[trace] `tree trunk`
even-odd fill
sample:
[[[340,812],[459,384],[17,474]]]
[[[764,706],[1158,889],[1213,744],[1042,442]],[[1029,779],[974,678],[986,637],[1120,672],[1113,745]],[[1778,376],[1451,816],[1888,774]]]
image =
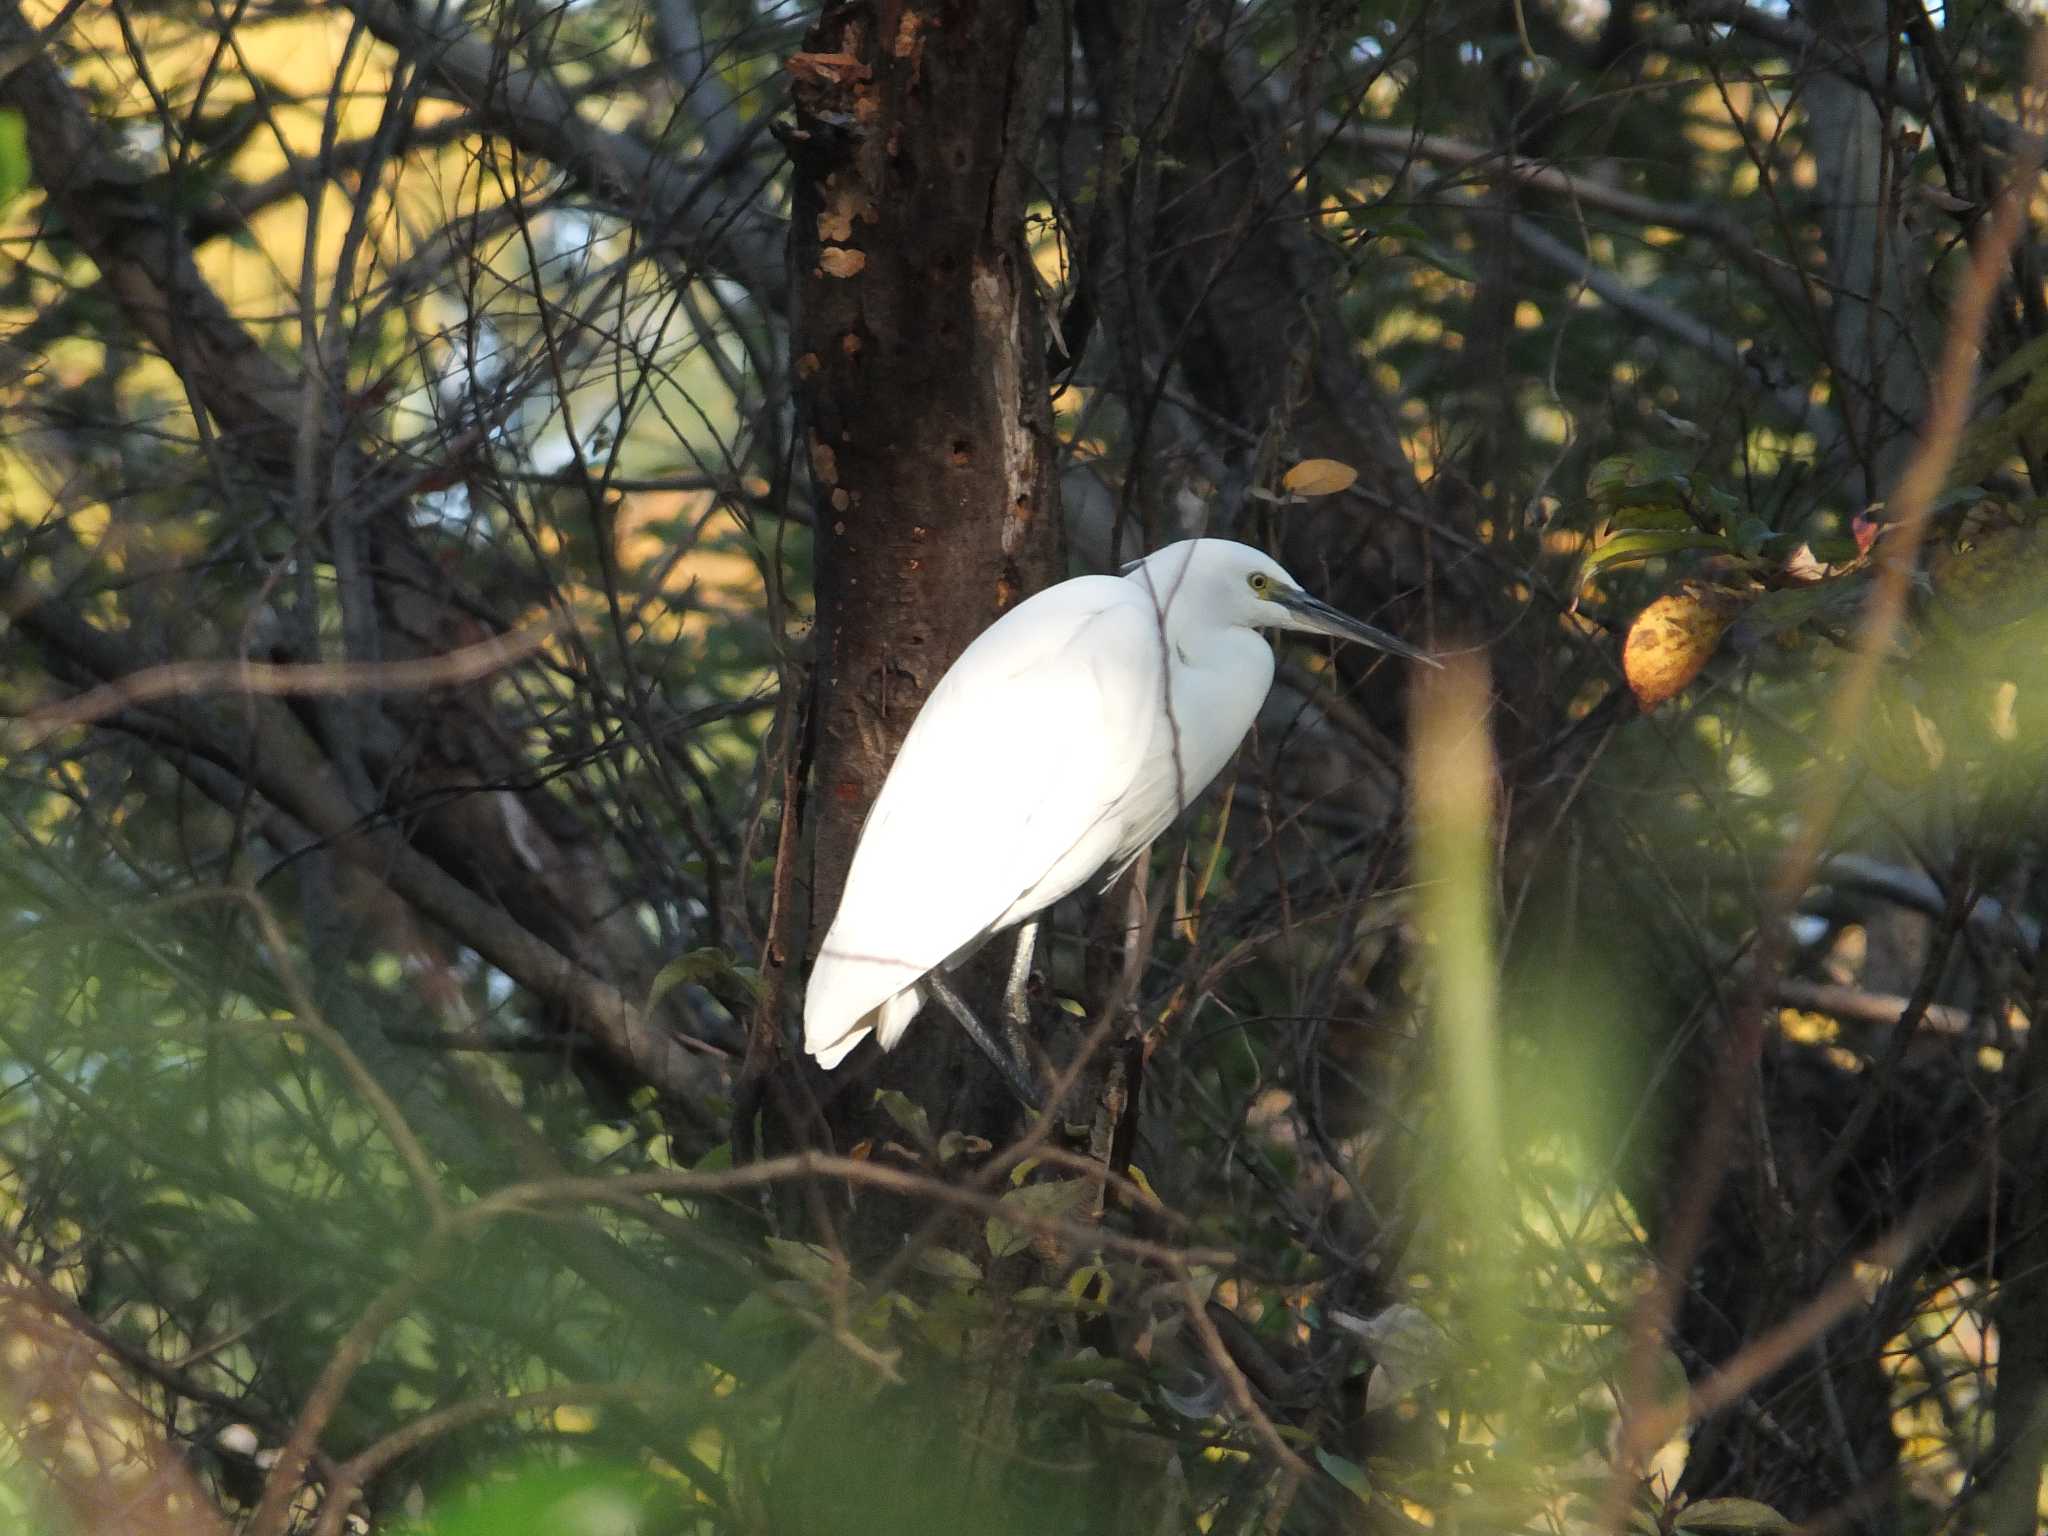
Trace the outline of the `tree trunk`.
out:
[[[818,523],[810,919],[812,947],[830,923],[862,823],[913,717],[951,662],[997,615],[1058,573],[1060,543],[1038,282],[1021,232],[1049,76],[1051,33],[1034,6],[830,6],[788,65],[795,93],[792,358]],[[840,1148],[905,1135],[870,1106],[877,1085],[902,1090],[934,1123],[1000,1138],[1016,1119],[998,1079],[949,1020],[922,1019],[906,1049],[878,1064],[867,1051],[822,1084],[828,1124]]]
[[[1927,363],[1912,323],[1919,301],[1912,274],[1926,269],[1898,212],[1900,199],[1888,162],[1890,125],[1863,86],[1824,70],[1815,72],[1803,92],[1822,195],[1821,224],[1831,286],[1828,345],[1835,400],[1851,456],[1862,469],[1866,499],[1885,496],[1912,449],[1924,404]],[[1897,72],[1887,40],[1887,7],[1878,0],[1824,0],[1807,8],[1814,30],[1856,55],[1870,81],[1883,81]]]

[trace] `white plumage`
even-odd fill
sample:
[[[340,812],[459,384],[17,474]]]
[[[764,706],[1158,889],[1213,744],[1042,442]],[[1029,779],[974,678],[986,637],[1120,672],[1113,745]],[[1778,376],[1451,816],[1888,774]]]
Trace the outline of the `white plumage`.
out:
[[[1055,585],[1023,602],[974,640],[942,678],[911,727],[861,833],[837,910],[811,971],[805,1002],[805,1048],[828,1070],[873,1032],[884,1049],[894,1049],[926,1000],[925,976],[963,963],[988,937],[1043,910],[1102,872],[1113,878],[1219,774],[1245,735],[1270,687],[1275,662],[1258,626],[1284,627],[1351,638],[1418,659],[1413,649],[1306,596],[1276,562],[1243,544],[1205,538],[1174,544],[1112,576],[1084,576]]]

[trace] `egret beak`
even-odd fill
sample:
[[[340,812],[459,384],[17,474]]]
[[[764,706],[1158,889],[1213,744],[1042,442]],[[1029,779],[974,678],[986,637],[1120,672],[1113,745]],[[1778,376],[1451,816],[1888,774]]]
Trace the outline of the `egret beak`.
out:
[[[1297,588],[1276,585],[1267,598],[1287,610],[1290,616],[1289,628],[1361,643],[1387,653],[1436,667],[1442,665],[1431,656],[1388,633],[1368,625]]]

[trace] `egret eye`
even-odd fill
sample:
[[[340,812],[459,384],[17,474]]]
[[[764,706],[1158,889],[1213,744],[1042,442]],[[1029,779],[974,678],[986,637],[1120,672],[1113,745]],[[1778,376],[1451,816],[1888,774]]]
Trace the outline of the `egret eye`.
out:
[[[1254,572],[1248,578],[1250,588],[1254,594],[1262,596],[1266,593],[1270,585],[1270,579],[1263,573]]]

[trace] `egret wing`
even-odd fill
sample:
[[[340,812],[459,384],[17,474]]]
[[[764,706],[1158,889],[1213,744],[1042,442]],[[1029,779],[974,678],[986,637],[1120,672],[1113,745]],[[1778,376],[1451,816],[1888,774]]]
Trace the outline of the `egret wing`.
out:
[[[1064,583],[1033,598],[978,637],[943,678],[916,719],[863,829],[835,918],[812,972],[806,1003],[807,1048],[836,1060],[872,1025],[871,1014],[999,927],[1074,890],[1107,859],[1120,840],[1115,811],[1143,759],[1157,705],[1163,644],[1152,608],[1129,582],[1101,576]]]

